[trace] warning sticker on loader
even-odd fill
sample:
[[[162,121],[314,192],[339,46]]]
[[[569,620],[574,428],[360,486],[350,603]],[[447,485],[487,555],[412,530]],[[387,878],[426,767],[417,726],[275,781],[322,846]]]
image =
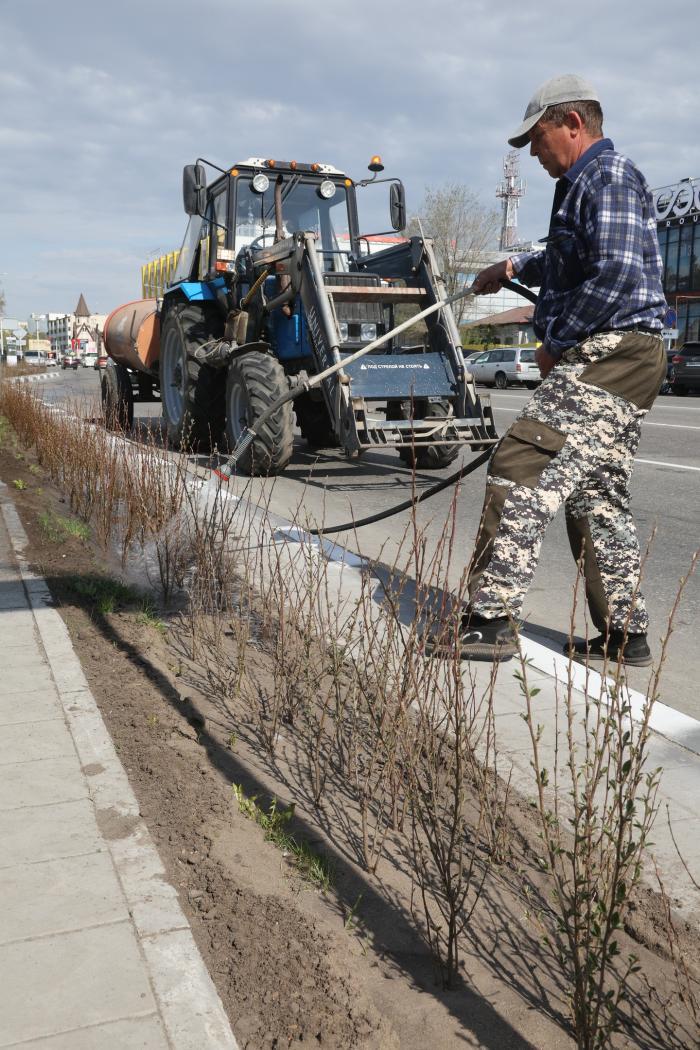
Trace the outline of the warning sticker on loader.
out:
[[[351,379],[351,396],[380,400],[388,398],[429,397],[453,397],[458,391],[449,362],[439,353],[428,354],[384,355],[371,354],[347,366],[346,370]]]

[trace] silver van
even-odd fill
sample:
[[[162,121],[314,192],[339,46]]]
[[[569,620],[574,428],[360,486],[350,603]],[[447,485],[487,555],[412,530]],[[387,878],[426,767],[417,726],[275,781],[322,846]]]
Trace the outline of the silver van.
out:
[[[467,366],[476,382],[488,386],[494,386],[503,390],[510,384],[523,384],[530,389],[534,389],[541,381],[539,369],[535,361],[535,349],[531,347],[495,347],[468,361]]]

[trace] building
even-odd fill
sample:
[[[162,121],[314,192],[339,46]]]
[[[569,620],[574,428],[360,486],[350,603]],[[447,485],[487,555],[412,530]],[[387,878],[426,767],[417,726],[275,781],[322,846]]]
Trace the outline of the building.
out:
[[[659,241],[664,270],[664,290],[670,309],[666,322],[668,329],[678,333],[676,339],[677,343],[700,339],[700,178],[684,178],[674,185],[661,187],[653,191]]]
[[[534,305],[528,304],[485,316],[462,326],[463,335],[469,343],[483,343],[489,346],[536,344],[536,338],[532,322],[534,313]]]
[[[88,350],[99,351],[102,341],[102,335],[107,315],[91,314],[82,293],[73,314],[47,314],[47,329],[52,348],[58,357],[71,353],[77,353],[81,355]]]

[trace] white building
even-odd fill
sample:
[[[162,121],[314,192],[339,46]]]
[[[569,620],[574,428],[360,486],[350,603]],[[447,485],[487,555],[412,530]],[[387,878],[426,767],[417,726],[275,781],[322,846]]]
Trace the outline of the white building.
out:
[[[91,314],[82,293],[75,310],[72,314],[47,314],[47,329],[52,348],[58,357],[71,353],[81,354],[89,350],[100,351],[106,315]]]
[[[507,289],[502,289],[495,294],[480,296],[467,300],[462,319],[462,324],[467,324],[523,307],[528,301],[522,296],[517,293]],[[480,263],[480,269],[507,258],[520,252],[544,250],[544,244],[533,242],[515,246],[505,251],[495,251],[486,253]],[[471,284],[476,274],[466,275],[466,284]],[[539,289],[532,287],[531,291],[537,293]]]

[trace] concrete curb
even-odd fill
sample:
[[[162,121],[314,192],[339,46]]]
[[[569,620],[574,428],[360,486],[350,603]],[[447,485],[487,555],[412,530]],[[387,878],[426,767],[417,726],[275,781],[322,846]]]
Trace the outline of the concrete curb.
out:
[[[13,377],[11,376],[7,378],[11,381],[24,383],[40,380],[47,380],[54,377],[54,373],[41,373],[33,375],[26,375]]]
[[[73,648],[67,628],[55,608],[46,581],[29,570],[23,553],[29,541],[6,486],[0,482],[0,507],[36,625],[58,692],[63,711],[87,780],[98,823],[105,831],[105,842],[121,884],[167,1035],[173,1050],[238,1050],[238,1045],[217,992],[194,941],[187,918],[180,907],[175,889],[170,885],[152,839],[140,815],[139,806]]]

